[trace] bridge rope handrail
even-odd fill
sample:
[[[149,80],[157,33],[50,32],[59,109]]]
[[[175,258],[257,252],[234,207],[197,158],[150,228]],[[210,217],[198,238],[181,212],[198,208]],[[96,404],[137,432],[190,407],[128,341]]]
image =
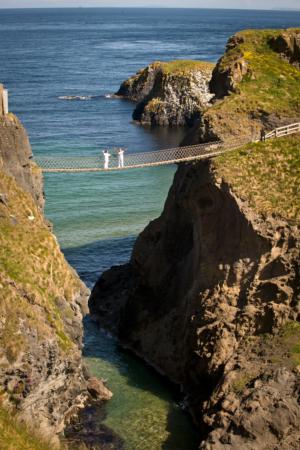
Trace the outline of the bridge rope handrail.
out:
[[[215,141],[193,145],[146,152],[130,153],[126,153],[124,168],[119,168],[117,158],[113,156],[110,161],[109,169],[104,169],[102,154],[91,156],[78,155],[54,156],[39,156],[35,157],[35,162],[41,167],[43,172],[97,172],[147,167],[171,164],[180,162],[211,158],[240,147],[250,142],[245,139],[233,138],[224,142],[220,141]],[[284,136],[295,133],[300,132],[300,122],[276,128],[264,136],[264,140]]]

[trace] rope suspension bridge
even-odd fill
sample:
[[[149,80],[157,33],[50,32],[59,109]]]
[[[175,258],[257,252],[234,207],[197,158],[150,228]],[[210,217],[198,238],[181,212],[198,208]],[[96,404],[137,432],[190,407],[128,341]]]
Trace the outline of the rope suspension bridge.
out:
[[[126,153],[124,167],[118,167],[118,161],[116,157],[111,157],[109,168],[105,169],[103,165],[104,161],[102,155],[96,156],[39,156],[35,157],[36,163],[41,167],[43,172],[50,173],[64,173],[69,172],[73,173],[84,172],[107,172],[111,171],[158,166],[183,162],[193,161],[215,157],[232,150],[237,149],[250,141],[234,139],[224,142],[218,141],[195,145],[148,152],[130,153]],[[263,139],[269,139],[284,136],[295,133],[300,132],[300,122],[278,128],[263,136]]]

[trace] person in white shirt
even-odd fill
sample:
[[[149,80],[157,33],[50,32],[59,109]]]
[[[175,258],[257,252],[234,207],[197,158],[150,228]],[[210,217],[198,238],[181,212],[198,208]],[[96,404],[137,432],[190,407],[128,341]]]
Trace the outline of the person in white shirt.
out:
[[[108,150],[104,150],[103,152],[104,158],[104,168],[106,171],[109,167],[109,160],[111,155]]]
[[[119,147],[118,154],[118,168],[123,168],[124,166],[124,149],[120,148]]]

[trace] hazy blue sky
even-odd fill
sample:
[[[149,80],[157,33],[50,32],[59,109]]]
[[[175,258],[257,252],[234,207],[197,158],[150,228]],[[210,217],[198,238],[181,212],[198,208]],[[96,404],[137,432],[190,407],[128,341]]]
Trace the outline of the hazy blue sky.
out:
[[[181,0],[0,0],[0,8],[47,7],[81,6],[124,6],[138,6],[142,7],[146,6],[185,7],[228,8],[252,8],[256,9],[291,8],[300,9],[300,0],[215,0],[185,0],[184,2]]]

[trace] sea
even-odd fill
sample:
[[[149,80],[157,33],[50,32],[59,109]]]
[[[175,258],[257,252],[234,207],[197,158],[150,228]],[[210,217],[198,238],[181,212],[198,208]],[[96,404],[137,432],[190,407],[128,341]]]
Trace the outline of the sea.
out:
[[[0,81],[8,88],[10,110],[18,115],[28,131],[34,155],[51,156],[70,155],[98,155],[103,149],[124,146],[129,153],[177,146],[185,133],[184,129],[162,129],[140,126],[132,122],[133,102],[113,98],[121,82],[155,60],[192,59],[216,62],[223,53],[228,37],[240,30],[252,28],[284,28],[300,26],[300,12],[239,10],[119,8],[62,8],[58,9],[0,9]],[[128,261],[136,237],[150,221],[160,214],[175,172],[175,165],[110,173],[45,174],[46,215],[53,224],[55,233],[67,259],[90,288],[105,269]],[[94,325],[87,316],[84,323],[85,329],[84,355],[92,373],[107,380],[107,385],[114,393],[113,400],[107,404],[104,423],[123,439],[125,450],[192,450],[197,448],[199,438],[188,416],[170,387],[146,365],[118,347],[114,339]]]

